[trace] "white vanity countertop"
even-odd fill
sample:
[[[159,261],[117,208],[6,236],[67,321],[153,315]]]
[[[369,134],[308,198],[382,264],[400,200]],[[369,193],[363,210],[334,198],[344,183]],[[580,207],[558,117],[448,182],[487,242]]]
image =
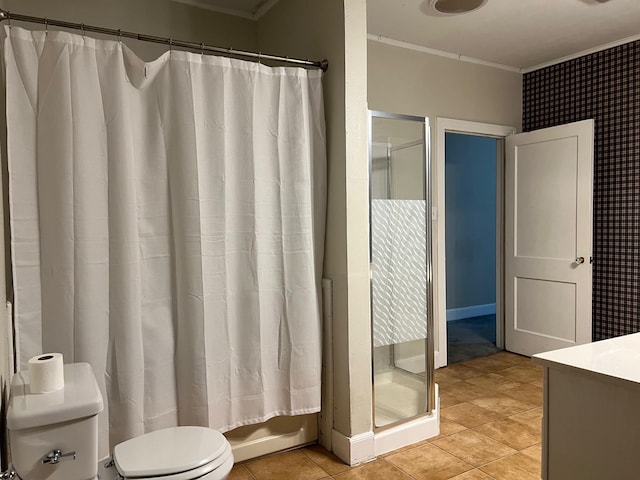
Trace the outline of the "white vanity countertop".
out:
[[[627,383],[636,383],[640,389],[640,333],[636,333],[591,343],[537,354],[532,357],[533,362],[547,367],[576,369],[588,374],[602,375],[611,381]]]

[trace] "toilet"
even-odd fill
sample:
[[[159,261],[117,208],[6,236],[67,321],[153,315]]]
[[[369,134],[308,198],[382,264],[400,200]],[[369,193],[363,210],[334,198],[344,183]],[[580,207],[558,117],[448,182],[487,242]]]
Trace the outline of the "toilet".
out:
[[[182,426],[161,429],[130,439],[115,446],[111,460],[98,462],[98,415],[103,409],[103,401],[91,366],[87,363],[64,364],[65,387],[61,390],[43,394],[32,394],[29,390],[29,374],[25,370],[16,374],[12,382],[9,406],[7,410],[7,425],[14,476],[1,477],[22,480],[222,480],[227,478],[233,466],[234,460],[230,444],[220,432],[209,428],[194,426]]]

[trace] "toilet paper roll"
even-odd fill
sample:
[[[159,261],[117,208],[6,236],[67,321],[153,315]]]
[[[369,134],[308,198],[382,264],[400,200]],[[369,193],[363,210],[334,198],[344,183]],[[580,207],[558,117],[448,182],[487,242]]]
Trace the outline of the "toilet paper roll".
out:
[[[59,390],[64,389],[63,355],[59,353],[46,353],[32,357],[28,362],[29,380],[30,389],[31,393],[48,393]]]

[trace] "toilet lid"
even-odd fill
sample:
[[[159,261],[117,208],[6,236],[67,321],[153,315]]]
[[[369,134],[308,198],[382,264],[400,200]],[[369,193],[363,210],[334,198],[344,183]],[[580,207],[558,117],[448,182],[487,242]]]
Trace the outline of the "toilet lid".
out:
[[[113,457],[117,471],[125,478],[136,477],[148,477],[170,475],[187,471],[209,464],[223,455],[229,448],[228,442],[220,432],[209,428],[193,426],[182,426],[162,429],[139,436],[119,444],[114,448]],[[221,462],[226,459],[220,458]]]

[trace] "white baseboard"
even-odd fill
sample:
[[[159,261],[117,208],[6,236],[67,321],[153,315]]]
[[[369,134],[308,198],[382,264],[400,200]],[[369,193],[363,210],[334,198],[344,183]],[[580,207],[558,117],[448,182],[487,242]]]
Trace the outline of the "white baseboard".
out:
[[[447,347],[445,344],[443,347],[435,351],[435,363],[434,368],[436,369],[441,368],[447,366],[448,362],[447,353]]]
[[[430,416],[424,416],[378,432],[367,432],[349,437],[335,430],[332,431],[332,443],[333,453],[350,466],[372,460],[378,456],[414,443],[439,435],[440,417],[439,387],[436,383],[436,407]]]
[[[349,465],[354,465],[375,459],[374,436],[373,432],[367,432],[348,437],[334,429],[332,432],[332,445],[333,453],[343,461]]]
[[[480,316],[495,314],[496,312],[496,303],[491,304],[477,305],[452,309],[448,309],[446,312],[446,318],[447,322]]]

